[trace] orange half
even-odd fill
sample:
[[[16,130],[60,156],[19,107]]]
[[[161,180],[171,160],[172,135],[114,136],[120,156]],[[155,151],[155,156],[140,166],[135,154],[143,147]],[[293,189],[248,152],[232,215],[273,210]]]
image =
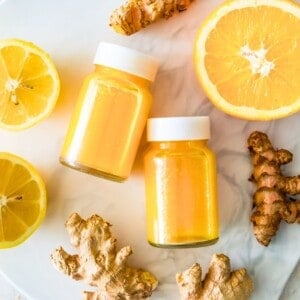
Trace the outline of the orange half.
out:
[[[300,111],[300,5],[293,1],[283,0],[230,0],[225,2],[210,14],[199,29],[195,42],[194,57],[195,69],[200,83],[208,97],[219,109],[233,116],[250,120],[267,120],[278,119]]]

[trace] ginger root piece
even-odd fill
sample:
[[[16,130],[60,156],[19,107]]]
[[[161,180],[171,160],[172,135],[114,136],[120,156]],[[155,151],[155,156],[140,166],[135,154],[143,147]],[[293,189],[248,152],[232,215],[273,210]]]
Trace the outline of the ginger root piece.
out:
[[[114,10],[110,18],[110,24],[116,32],[127,35],[130,35],[151,24],[155,22],[159,19],[163,18],[167,19],[175,14],[183,11],[187,9],[187,8],[193,0],[127,0],[127,2],[116,10]]]
[[[202,272],[200,265],[196,263],[191,267],[182,273],[178,273],[176,276],[176,280],[178,285],[182,300],[241,300],[248,299],[254,288],[254,285],[245,268],[237,270],[231,272],[230,259],[223,254],[214,254],[210,263],[208,272],[203,280],[201,280]]]
[[[73,213],[66,222],[66,226],[70,239],[71,243],[78,251],[78,255],[71,255],[65,252],[62,247],[55,250],[51,255],[51,259],[57,269],[76,280],[83,280],[90,285],[96,287],[96,291],[92,292],[84,292],[84,299],[89,300],[136,299],[140,299],[149,297],[157,286],[158,282],[154,275],[144,270],[131,268],[126,265],[127,258],[133,253],[129,246],[125,247],[118,251],[116,248],[116,239],[112,237],[110,230],[110,224],[106,222],[98,215],[93,215],[86,220],[82,219],[77,213]]]
[[[300,193],[300,175],[292,177],[285,177],[281,172],[281,165],[289,163],[293,157],[292,153],[285,149],[275,150],[266,134],[261,132],[256,131],[251,133],[248,139],[248,147],[252,158],[253,166],[253,174],[250,180],[257,184],[257,189],[253,197],[254,211],[251,217],[256,238],[263,246],[268,246],[272,238],[276,233],[279,228],[281,220],[291,223],[300,222],[300,201],[296,201],[286,195],[294,195]]]

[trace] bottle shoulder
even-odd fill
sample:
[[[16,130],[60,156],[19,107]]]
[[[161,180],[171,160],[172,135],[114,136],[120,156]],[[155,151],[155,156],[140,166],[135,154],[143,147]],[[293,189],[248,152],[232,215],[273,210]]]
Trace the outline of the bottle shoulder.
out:
[[[122,76],[117,76],[113,74],[102,73],[98,71],[96,71],[87,75],[84,80],[83,85],[83,89],[86,90],[90,89],[91,87],[94,89],[101,89],[101,91],[103,87],[110,90],[118,90],[124,93],[136,94],[140,98],[152,99],[152,94],[148,86],[143,84],[140,82],[136,82],[125,77],[123,79]]]
[[[210,156],[214,157],[215,153],[210,148],[205,141],[194,141],[190,142],[170,142],[164,143],[166,142],[160,142],[150,143],[146,151],[145,150],[145,155],[156,157],[179,156],[202,156],[200,157]]]
[[[104,82],[108,83],[112,85],[115,85],[123,87],[134,88],[140,90],[149,90],[150,88],[150,82],[147,80],[130,74],[122,71],[110,68],[105,67],[101,67],[97,66],[94,71],[87,75],[86,79],[91,81],[95,80],[100,82]]]

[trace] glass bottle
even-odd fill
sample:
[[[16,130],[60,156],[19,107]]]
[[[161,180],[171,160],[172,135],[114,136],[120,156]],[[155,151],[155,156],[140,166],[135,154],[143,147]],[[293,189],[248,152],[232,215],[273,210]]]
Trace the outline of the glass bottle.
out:
[[[83,83],[71,122],[65,139],[60,158],[61,163],[72,168],[98,176],[118,181],[122,181],[129,177],[143,131],[146,124],[152,101],[152,97],[149,88],[156,75],[158,64],[153,58],[140,52],[120,46],[108,43],[100,43],[94,59],[95,68],[94,72],[87,76]]]
[[[153,246],[171,248],[205,246],[217,242],[219,234],[216,171],[216,161],[214,153],[207,147],[207,141],[210,137],[209,117],[193,117],[152,118],[148,120],[147,131],[147,137],[150,144],[144,156],[146,201],[147,231],[148,242]]]

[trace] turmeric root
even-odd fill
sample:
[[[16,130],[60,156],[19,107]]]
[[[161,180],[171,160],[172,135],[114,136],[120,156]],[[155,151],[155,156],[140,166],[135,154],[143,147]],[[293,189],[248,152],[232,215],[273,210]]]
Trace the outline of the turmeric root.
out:
[[[252,280],[247,273],[246,269],[244,268],[237,270],[231,272],[230,259],[223,254],[214,254],[210,263],[209,270],[203,281],[201,280],[202,272],[200,265],[196,263],[190,268],[182,273],[176,274],[176,279],[180,292],[182,300],[241,300],[248,299],[254,288]]]
[[[127,260],[132,251],[129,246],[125,247],[118,251],[116,248],[116,239],[113,238],[110,231],[110,224],[106,222],[98,215],[93,215],[85,221],[77,213],[73,213],[65,224],[72,244],[78,251],[79,255],[71,255],[65,252],[63,248],[56,249],[51,256],[52,261],[57,269],[76,280],[83,280],[90,285],[96,287],[96,291],[92,292],[85,292],[84,300],[95,300],[130,299],[140,299],[149,297],[157,286],[157,279],[149,272],[138,269],[131,268],[126,265]]]
[[[278,230],[281,220],[291,223],[300,222],[300,202],[290,198],[286,195],[294,195],[300,193],[300,175],[292,177],[285,177],[281,172],[281,165],[289,163],[293,157],[292,153],[285,149],[275,150],[272,145],[267,135],[261,132],[255,131],[248,137],[248,145],[254,168],[251,180],[257,185],[257,189],[253,197],[254,211],[251,217],[256,238],[263,246],[268,246],[272,238]]]
[[[193,0],[128,0],[125,4],[120,7],[113,12],[110,18],[110,24],[116,32],[127,35],[130,35],[151,24],[155,22],[159,19],[163,18],[167,19],[172,16],[176,13],[181,12],[187,9],[187,8]]]

